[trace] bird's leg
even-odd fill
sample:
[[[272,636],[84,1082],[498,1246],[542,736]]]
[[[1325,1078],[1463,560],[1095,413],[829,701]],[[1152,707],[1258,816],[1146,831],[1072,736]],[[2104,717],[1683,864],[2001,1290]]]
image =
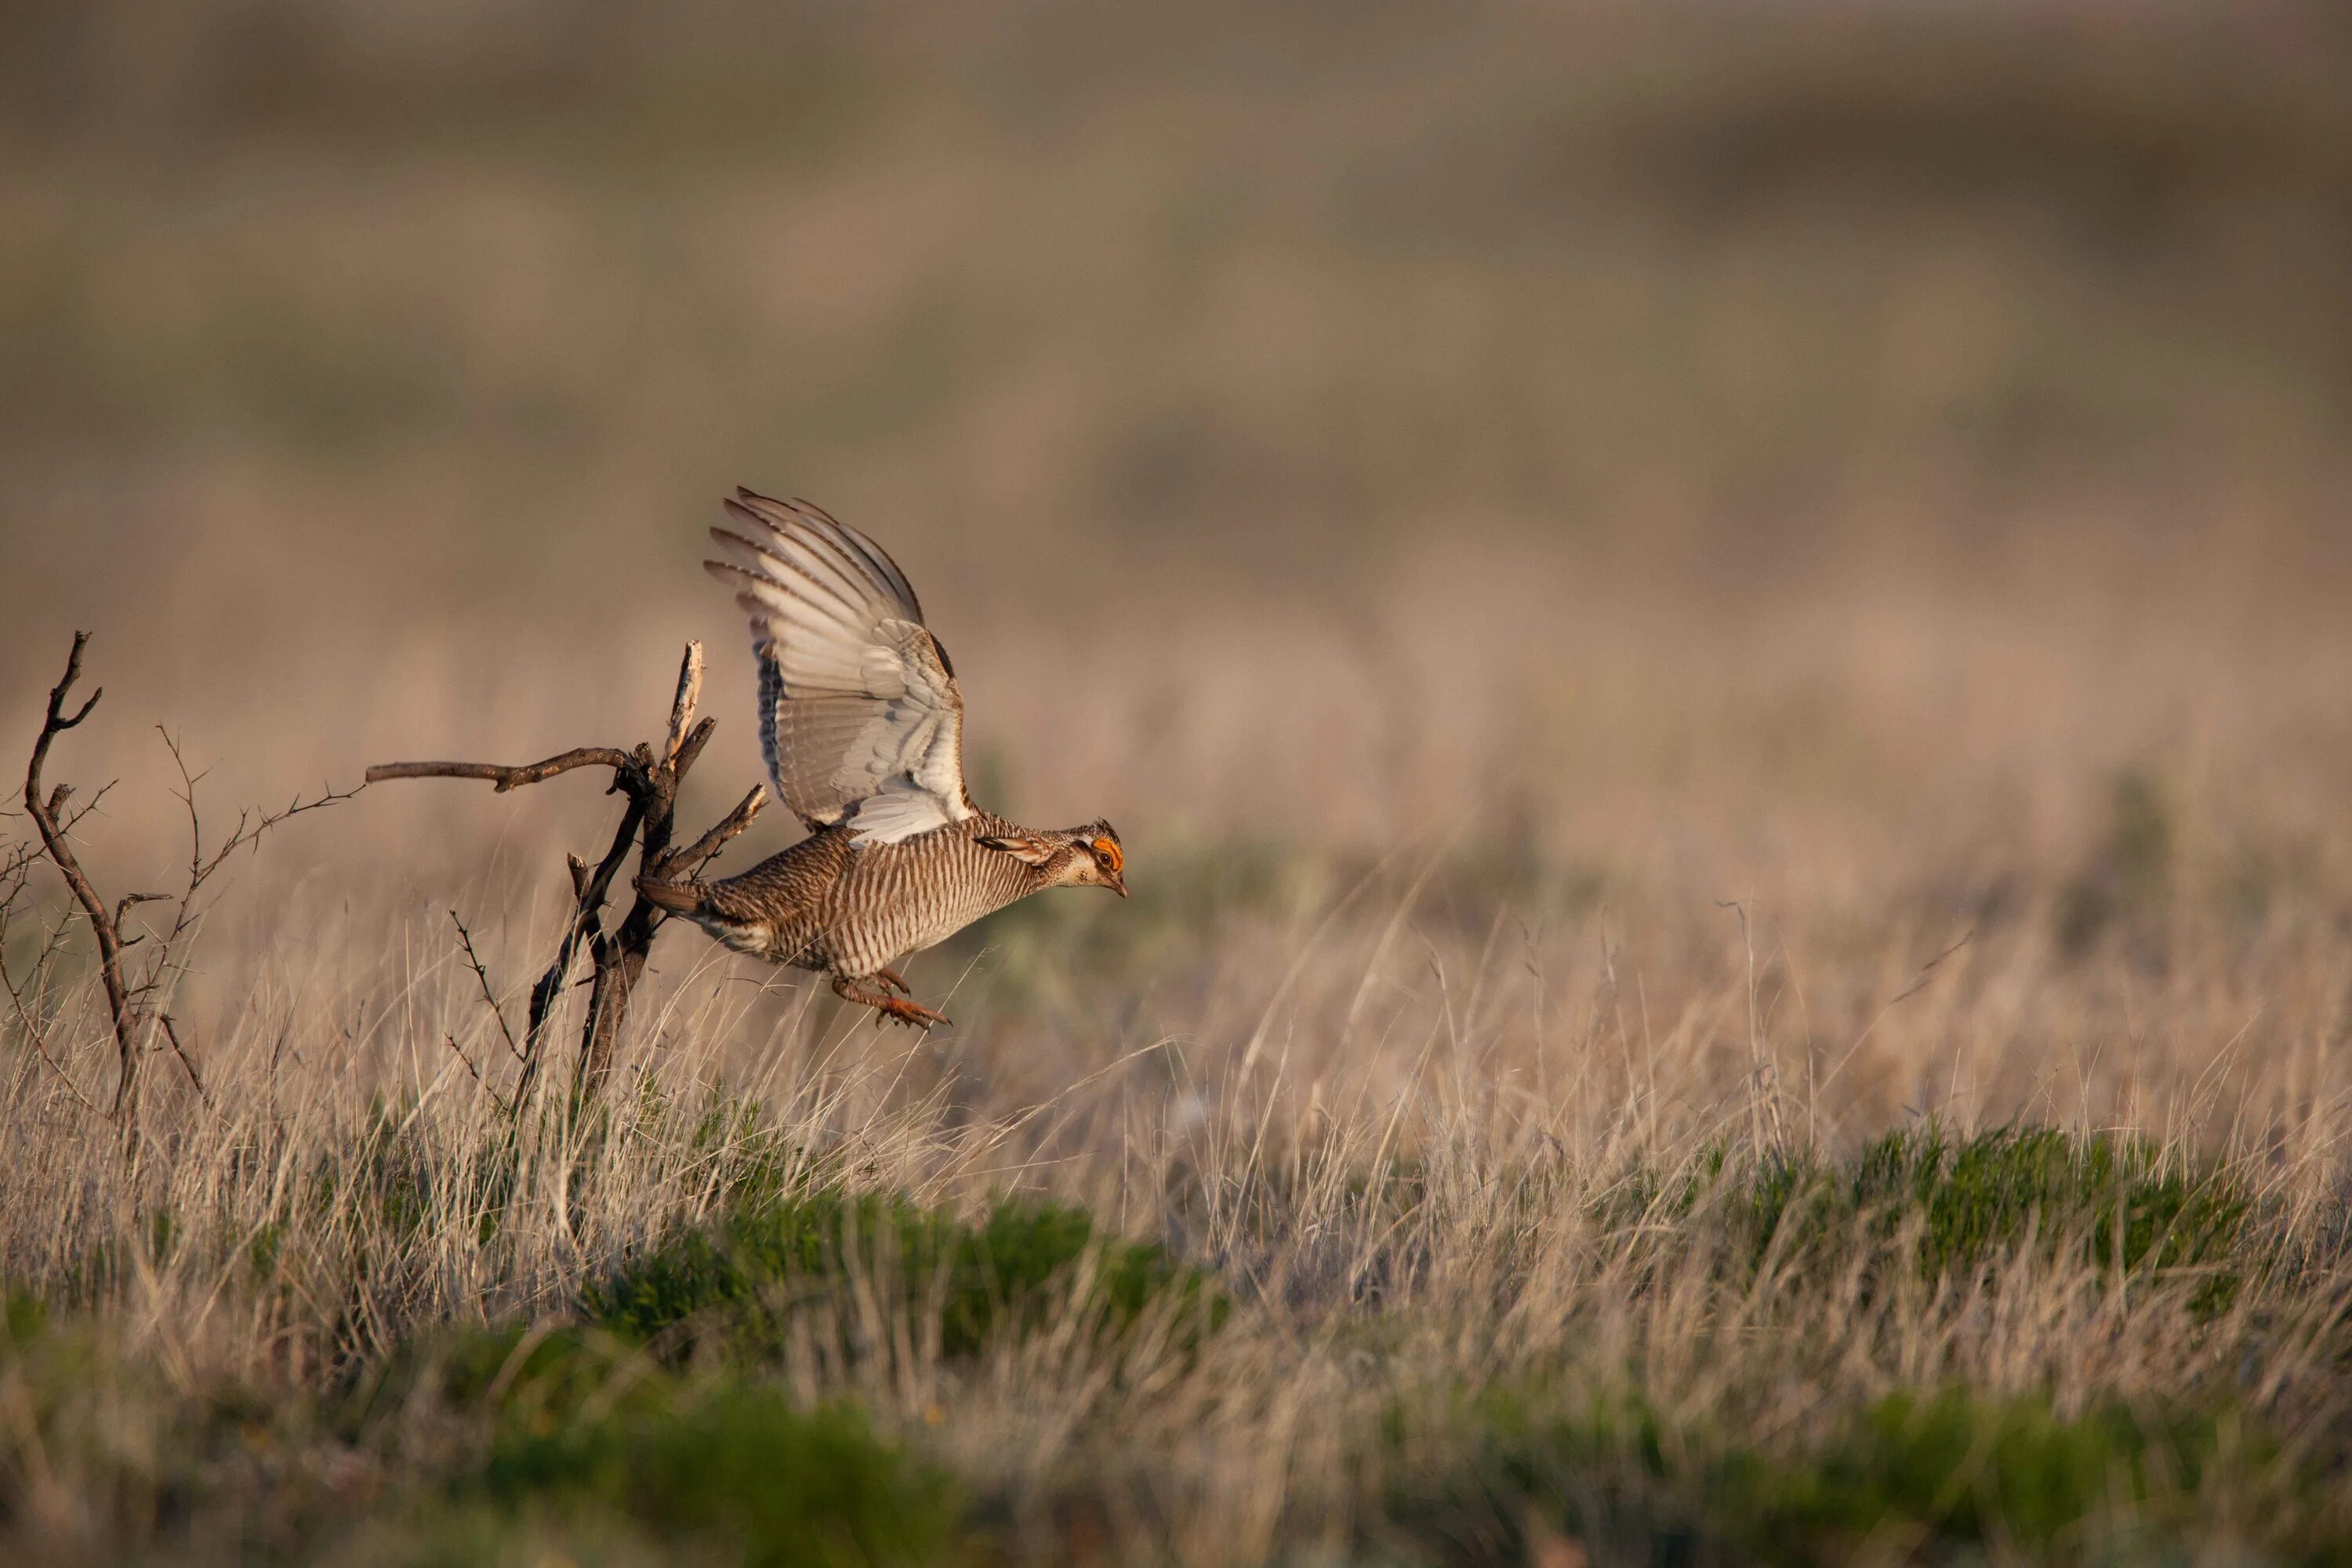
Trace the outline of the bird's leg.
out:
[[[895,970],[886,967],[878,971],[872,976],[903,995],[911,996],[911,987]]]
[[[831,984],[836,994],[852,1003],[871,1007],[891,1020],[920,1027],[950,1025],[951,1021],[943,1015],[884,992],[877,992],[864,985],[857,979],[835,973]]]

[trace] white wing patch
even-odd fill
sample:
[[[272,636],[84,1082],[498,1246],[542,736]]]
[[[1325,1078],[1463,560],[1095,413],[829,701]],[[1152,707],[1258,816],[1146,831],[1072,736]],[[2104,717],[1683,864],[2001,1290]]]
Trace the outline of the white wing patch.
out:
[[[854,830],[853,846],[895,843],[949,825],[957,818],[947,816],[936,795],[894,784],[855,804],[842,820]]]
[[[925,626],[911,585],[880,548],[814,508],[740,492],[728,510],[751,529],[748,537],[715,528],[711,534],[731,559],[705,565],[733,588],[750,620],[761,668],[761,732],[770,775],[781,799],[813,827],[842,823],[857,829],[856,842],[892,842],[970,816],[961,767],[961,698],[940,646]]]

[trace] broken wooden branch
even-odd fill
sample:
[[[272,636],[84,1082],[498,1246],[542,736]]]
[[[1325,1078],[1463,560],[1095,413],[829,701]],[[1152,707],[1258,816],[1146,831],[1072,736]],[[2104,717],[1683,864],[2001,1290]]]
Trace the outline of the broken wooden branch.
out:
[[[543,1067],[548,1027],[583,946],[591,959],[591,994],[572,1081],[575,1102],[594,1097],[608,1075],[630,999],[666,913],[639,894],[616,926],[608,929],[604,916],[613,882],[633,847],[638,850],[638,875],[661,878],[682,864],[704,864],[752,822],[763,796],[756,788],[735,809],[681,852],[671,849],[677,790],[716,729],[716,721],[697,715],[704,672],[702,646],[690,641],[686,647],[661,746],[576,748],[535,763],[517,766],[471,762],[394,763],[368,769],[368,782],[444,777],[488,781],[501,793],[585,766],[602,766],[613,771],[608,792],[625,795],[628,803],[605,853],[593,868],[574,855],[565,856],[574,903],[552,961],[533,986],[520,1053],[521,1068],[511,1103],[518,1111],[525,1105]]]
[[[366,783],[431,777],[478,779],[492,782],[498,794],[540,782],[583,766],[608,766],[622,771],[632,764],[628,753],[608,747],[583,747],[530,764],[512,766],[466,762],[425,762],[385,763],[367,769]]]
[[[664,757],[675,760],[694,725],[704,676],[704,656],[698,640],[688,643],[667,731]]]

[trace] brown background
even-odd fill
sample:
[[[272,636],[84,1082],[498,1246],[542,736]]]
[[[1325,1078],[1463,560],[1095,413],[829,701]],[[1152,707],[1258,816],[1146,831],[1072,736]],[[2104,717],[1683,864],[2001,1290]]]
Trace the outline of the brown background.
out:
[[[898,552],[965,674],[976,790],[1017,817],[1120,824],[1160,934],[1061,983],[1132,1000],[1172,970],[1215,996],[1235,865],[1290,867],[1310,893],[1400,846],[1454,837],[1454,915],[1475,935],[1504,907],[1589,954],[1595,931],[1634,943],[1660,991],[1714,995],[1740,972],[1722,899],[1748,899],[1822,1015],[1805,1026],[1831,1055],[1919,960],[1984,920],[2041,953],[2084,888],[2126,884],[2135,789],[2157,804],[2166,909],[2217,922],[2189,1063],[2229,1037],[2250,929],[2326,934],[2352,911],[2342,805],[2352,750],[2345,488],[2352,405],[2352,36],[2329,6],[1549,7],[687,5],[211,4],[16,4],[0,29],[0,712],[21,736],[77,626],[110,697],[58,776],[123,779],[89,849],[109,885],[135,885],[178,819],[151,724],[180,730],[219,805],[278,798],[398,755],[529,756],[651,731],[686,637],[709,640],[720,732],[688,815],[714,811],[758,775],[740,624],[697,567],[718,497],[737,482],[819,500]],[[609,808],[576,780],[525,798],[412,784],[289,829],[245,883],[247,914],[286,877],[347,908],[554,897],[551,840],[584,847]],[[2061,968],[2034,991],[2087,1009],[2019,1033],[2026,1063],[2124,1025],[2110,977]],[[1219,1036],[1213,1018],[1171,1005],[1156,1025]],[[2332,984],[2303,978],[2311,1021],[2331,1016]],[[776,812],[746,847],[789,838]]]

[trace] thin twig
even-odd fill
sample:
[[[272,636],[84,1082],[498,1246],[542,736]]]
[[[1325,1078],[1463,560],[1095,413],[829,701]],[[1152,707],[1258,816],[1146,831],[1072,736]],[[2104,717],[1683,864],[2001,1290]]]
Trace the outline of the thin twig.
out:
[[[1962,936],[1922,965],[1913,984],[1889,999],[1885,1006],[1890,1007],[1916,994],[1929,984],[1937,968],[1969,943],[1977,934],[1977,928],[1972,926]]]
[[[176,1033],[175,1021],[167,1014],[157,1016],[172,1048],[186,1072],[201,1101],[208,1110],[213,1109],[213,1102],[203,1083],[194,1062],[183,1046]]]
[[[0,988],[5,988],[21,1027],[39,1060],[48,1067],[83,1107],[96,1113],[98,1108],[81,1090],[50,1049],[32,1009],[28,1007],[5,960],[5,937],[9,919],[25,890],[28,868],[39,851],[31,846],[15,846],[0,870]],[[62,942],[67,923],[63,920],[48,931],[34,957],[29,984],[37,989]]]
[[[512,1036],[482,962],[479,958],[468,931],[457,910],[452,908],[450,914],[458,932],[465,953],[477,977],[485,1001],[489,1007],[510,1052],[520,1062],[523,1053]]]
[[[1811,1092],[1817,1095],[1825,1091],[1836,1079],[1895,1005],[1924,990],[1932,981],[1939,966],[1971,943],[1979,932],[1973,924],[1967,931],[1920,967],[1910,984],[1883,1004]]]
[[[0,989],[5,990],[21,1027],[38,1058],[51,1068],[77,1101],[93,1113],[99,1113],[99,1107],[83,1093],[50,1049],[37,1022],[25,1005],[19,987],[8,972],[4,958],[0,958]]]
[[[318,796],[306,801],[298,795],[285,808],[253,818],[251,812],[240,812],[236,827],[208,858],[203,855],[200,820],[194,800],[194,787],[206,773],[191,773],[176,738],[159,724],[158,729],[181,774],[183,786],[178,795],[188,811],[191,832],[191,854],[187,896],[192,895],[206,882],[236,849],[256,846],[266,833],[294,816],[344,802],[354,797],[365,784],[346,792],[325,787]]]
[[[755,785],[727,816],[687,847],[667,852],[663,857],[658,873],[666,879],[682,868],[691,874],[697,873],[731,840],[749,827],[765,805],[765,787]]]
[[[171,894],[133,893],[126,895],[117,901],[113,913],[113,919],[118,931],[131,909],[139,903],[170,901]],[[126,949],[142,939],[142,935],[123,940],[122,946]]]
[[[59,820],[61,831],[70,835],[82,820],[97,810],[106,795],[115,787],[120,780],[111,780],[102,785],[85,802],[68,814],[62,814]],[[65,795],[70,793],[71,785],[61,785],[52,797],[52,801],[61,805]]]
[[[454,1035],[445,1032],[445,1041],[449,1048],[466,1068],[478,1085],[502,1114],[511,1119],[513,1112],[513,1107],[490,1087],[471,1059],[455,1039]]]
[[[329,786],[311,800],[297,796],[285,808],[275,812],[240,812],[233,831],[207,855],[195,787],[207,773],[191,770],[177,738],[161,725],[157,729],[182,780],[175,796],[185,808],[190,834],[189,856],[184,885],[178,895],[136,895],[123,900],[117,912],[118,935],[121,913],[135,902],[169,900],[176,905],[168,929],[163,932],[160,949],[128,994],[135,1007],[143,1007],[172,974],[185,972],[177,960],[204,907],[200,895],[234,853],[242,848],[255,848],[265,835],[293,816],[350,800],[364,786],[340,792]],[[133,937],[121,942],[126,950],[142,938]]]

